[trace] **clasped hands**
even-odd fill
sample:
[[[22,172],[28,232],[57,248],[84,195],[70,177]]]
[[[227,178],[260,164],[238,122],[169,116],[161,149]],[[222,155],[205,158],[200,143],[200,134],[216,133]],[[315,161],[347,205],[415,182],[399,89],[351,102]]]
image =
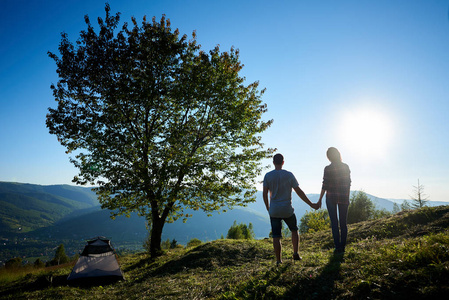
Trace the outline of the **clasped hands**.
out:
[[[311,202],[310,207],[316,210],[320,209],[322,204],[321,200],[320,200],[316,203],[312,203]]]

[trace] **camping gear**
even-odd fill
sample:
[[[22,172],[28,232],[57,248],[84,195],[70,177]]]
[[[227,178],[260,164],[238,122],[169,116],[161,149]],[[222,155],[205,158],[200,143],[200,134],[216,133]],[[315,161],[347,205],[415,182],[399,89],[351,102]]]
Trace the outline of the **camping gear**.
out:
[[[123,274],[118,263],[115,252],[109,240],[103,237],[98,237],[88,241],[85,247],[67,280],[94,278],[124,279]]]

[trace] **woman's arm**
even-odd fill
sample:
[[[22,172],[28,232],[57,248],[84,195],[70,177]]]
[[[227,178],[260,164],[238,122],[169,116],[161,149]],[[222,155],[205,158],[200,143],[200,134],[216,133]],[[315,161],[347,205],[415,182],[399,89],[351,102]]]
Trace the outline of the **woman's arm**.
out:
[[[321,192],[319,199],[317,203],[318,203],[320,208],[321,208],[322,203],[322,199],[325,193],[325,189],[322,189]]]

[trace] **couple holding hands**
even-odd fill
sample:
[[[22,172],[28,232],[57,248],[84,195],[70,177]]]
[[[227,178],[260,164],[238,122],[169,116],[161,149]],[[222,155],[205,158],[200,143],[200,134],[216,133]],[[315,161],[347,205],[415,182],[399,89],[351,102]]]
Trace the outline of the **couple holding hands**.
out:
[[[265,174],[263,185],[263,199],[270,216],[272,231],[273,243],[277,264],[282,263],[280,238],[282,237],[281,231],[282,227],[282,220],[286,223],[292,234],[293,254],[293,260],[302,260],[298,253],[299,245],[299,236],[296,216],[292,207],[291,194],[293,189],[302,200],[315,210],[321,208],[323,195],[326,194],[326,204],[331,222],[332,231],[335,247],[335,253],[344,253],[347,236],[347,214],[348,210],[351,179],[349,166],[342,162],[341,155],[336,148],[332,147],[327,150],[327,157],[332,164],[325,166],[321,193],[317,203],[312,203],[301,189],[294,175],[290,172],[282,169],[285,160],[281,154],[275,154],[272,161],[276,169]]]

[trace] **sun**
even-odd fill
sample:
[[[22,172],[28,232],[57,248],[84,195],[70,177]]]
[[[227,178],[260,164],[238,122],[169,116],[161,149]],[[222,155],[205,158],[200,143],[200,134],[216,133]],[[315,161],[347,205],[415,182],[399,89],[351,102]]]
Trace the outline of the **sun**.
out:
[[[386,114],[374,109],[363,108],[349,111],[342,114],[341,125],[339,129],[339,139],[343,146],[349,151],[358,156],[371,158],[374,157],[382,157],[386,155],[391,144],[393,133],[393,128],[391,120]]]

